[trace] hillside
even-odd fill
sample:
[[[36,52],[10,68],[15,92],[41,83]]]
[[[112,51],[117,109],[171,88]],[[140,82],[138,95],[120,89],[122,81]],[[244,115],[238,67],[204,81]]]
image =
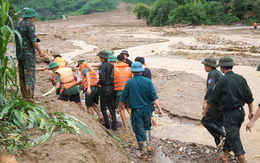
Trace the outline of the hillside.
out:
[[[39,14],[40,16],[36,19],[41,20],[53,20],[62,18],[62,15],[78,15],[89,14],[93,12],[104,12],[111,11],[115,10],[118,5],[122,2],[131,3],[140,3],[149,4],[153,2],[153,0],[24,0],[20,3],[15,3],[15,7],[17,11],[22,9],[26,7],[30,8],[34,8]]]

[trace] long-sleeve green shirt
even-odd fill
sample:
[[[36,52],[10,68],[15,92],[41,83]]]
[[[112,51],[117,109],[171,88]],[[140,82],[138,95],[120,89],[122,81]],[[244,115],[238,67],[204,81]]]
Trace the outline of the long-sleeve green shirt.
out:
[[[226,110],[233,109],[240,107],[243,107],[245,103],[249,104],[253,102],[253,98],[252,93],[248,85],[246,80],[243,76],[236,74],[232,71],[228,71],[224,76],[220,78],[218,82],[214,87],[214,89],[211,95],[207,101],[208,105],[212,105],[218,100],[220,100],[221,104],[220,109]]]

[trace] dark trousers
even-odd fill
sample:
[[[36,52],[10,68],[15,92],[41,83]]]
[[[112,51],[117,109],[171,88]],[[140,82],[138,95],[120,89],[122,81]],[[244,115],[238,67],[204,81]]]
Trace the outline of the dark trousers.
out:
[[[20,85],[20,89],[23,99],[28,102],[34,102],[34,94],[36,78],[35,69],[35,60],[33,59],[29,59],[27,60],[18,60],[19,74]]]
[[[146,141],[145,129],[146,130],[151,130],[151,107],[149,106],[144,108],[138,109],[131,109],[131,124],[137,140],[138,142],[142,141]]]
[[[226,132],[226,138],[225,143],[223,147],[223,151],[228,150],[233,151],[236,157],[237,156],[245,154],[240,137],[240,128],[242,124],[244,121],[245,113],[243,108],[236,108],[238,109],[226,110],[225,110],[223,114],[224,116],[224,124]]]
[[[217,107],[210,107],[206,115],[206,116],[201,119],[201,122],[203,125],[209,132],[214,138],[217,147],[220,142],[220,137],[225,135],[223,134],[225,134],[222,128],[224,124],[223,117],[223,112],[218,110]]]
[[[112,117],[112,128],[113,130],[117,130],[117,124],[115,108],[114,93],[114,89],[113,85],[106,85],[101,87],[100,96],[101,110],[104,120],[106,129],[110,129],[110,126],[109,121],[106,111],[107,107]]]

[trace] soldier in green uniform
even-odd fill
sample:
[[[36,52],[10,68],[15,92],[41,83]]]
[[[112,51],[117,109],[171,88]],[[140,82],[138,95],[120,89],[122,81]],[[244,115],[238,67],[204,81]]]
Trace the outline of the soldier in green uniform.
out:
[[[221,110],[219,110],[220,106],[220,100],[215,103],[210,107],[206,115],[200,120],[203,125],[209,132],[214,138],[216,145],[216,146],[221,147],[223,146],[223,142],[225,133],[224,132],[222,128],[224,123],[223,120],[223,114]],[[214,85],[218,82],[219,78],[223,76],[221,72],[216,69],[217,66],[215,58],[209,57],[204,59],[201,63],[204,64],[204,68],[206,72],[208,72],[207,82],[206,83],[207,89],[203,104],[203,112],[206,105],[207,100],[211,94],[213,90]]]
[[[41,51],[37,42],[37,39],[35,35],[35,27],[33,23],[35,19],[38,15],[34,9],[27,9],[22,16],[23,20],[19,22],[15,28],[21,35],[22,39],[22,46],[21,46],[19,41],[16,42],[16,55],[18,62],[19,71],[20,89],[22,96],[25,101],[33,103],[35,102],[34,95],[35,83],[36,79],[35,70],[35,49],[40,56],[43,57],[46,55]],[[16,36],[16,40],[19,40],[17,34]]]
[[[106,111],[107,107],[110,112],[112,117],[112,130],[117,130],[117,122],[115,109],[114,92],[114,87],[113,82],[112,71],[114,67],[111,63],[109,63],[107,59],[109,59],[108,53],[105,51],[100,51],[97,55],[102,63],[99,68],[99,79],[95,84],[101,86],[100,93],[101,113],[102,112],[105,127],[109,130],[110,126],[108,118]]]
[[[233,151],[235,155],[239,159],[240,163],[246,163],[245,156],[244,158],[245,151],[244,151],[240,137],[240,128],[244,120],[245,113],[243,107],[246,102],[249,108],[249,113],[248,117],[250,120],[253,116],[253,99],[251,91],[248,85],[246,80],[243,76],[236,74],[232,71],[233,66],[236,65],[231,57],[223,56],[220,60],[218,65],[222,71],[225,75],[219,79],[218,83],[214,86],[213,91],[207,101],[205,109],[205,115],[212,104],[213,106],[220,99],[220,107],[223,111],[224,122],[224,126],[226,131],[226,139],[223,148],[222,162],[228,162],[228,155],[230,151]]]

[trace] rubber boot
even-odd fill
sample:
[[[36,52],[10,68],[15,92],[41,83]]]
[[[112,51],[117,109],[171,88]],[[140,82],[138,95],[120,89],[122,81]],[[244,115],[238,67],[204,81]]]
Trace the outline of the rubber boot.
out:
[[[104,122],[105,123],[104,126],[108,129],[110,129],[109,119],[108,118],[106,110],[106,106],[101,106],[101,111],[103,116]]]
[[[115,108],[109,107],[109,110],[111,114],[112,118],[112,130],[115,131],[117,130],[117,122]]]
[[[143,142],[138,142],[139,149],[141,153],[140,155],[137,155],[138,158],[143,159],[147,159],[148,158],[148,154],[146,141],[141,141]]]
[[[145,132],[147,143],[147,148],[148,152],[152,152],[153,154],[154,151],[151,140],[151,131],[149,130],[145,130]]]

